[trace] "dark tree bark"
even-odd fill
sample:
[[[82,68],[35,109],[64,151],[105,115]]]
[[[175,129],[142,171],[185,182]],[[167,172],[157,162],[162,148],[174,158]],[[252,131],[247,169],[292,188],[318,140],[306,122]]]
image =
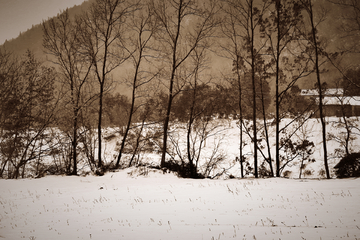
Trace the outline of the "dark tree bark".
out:
[[[319,45],[317,31],[318,33],[317,25],[314,20],[315,14],[313,7],[313,0],[302,0],[303,5],[308,15],[310,22],[310,43],[314,51],[314,58],[315,56],[314,65],[314,69],[316,74],[316,78],[319,97],[319,112],[322,129],[322,137],[324,157],[323,158],[324,162],[324,166],[326,174],[326,178],[330,179],[330,174],[328,164],[327,142],[326,135],[326,122],[323,107],[323,97],[324,91],[323,86],[321,80],[319,59],[322,51]]]

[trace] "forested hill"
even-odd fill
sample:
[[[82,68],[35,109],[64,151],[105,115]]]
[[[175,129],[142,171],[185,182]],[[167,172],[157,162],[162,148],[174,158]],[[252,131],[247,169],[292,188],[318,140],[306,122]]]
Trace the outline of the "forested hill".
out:
[[[2,45],[0,47],[3,48],[17,56],[21,56],[25,54],[27,50],[31,50],[37,58],[44,60],[46,59],[46,55],[42,46],[43,36],[42,28],[41,23],[36,23],[31,28],[24,32],[20,33],[18,37],[7,41]],[[78,14],[90,7],[90,3],[94,0],[87,0],[80,5],[76,5],[73,7],[68,9],[71,17],[73,17]]]
[[[42,46],[43,40],[42,23],[34,23],[32,28],[24,32],[20,33],[18,37],[7,41],[2,45],[0,47],[11,53],[15,56],[22,57],[28,49],[33,52],[36,58],[43,62],[52,57],[46,54]],[[329,47],[330,51],[339,51],[340,47],[349,43],[349,38],[343,39],[340,27],[342,22],[337,20],[342,18],[345,10],[336,5],[332,5],[324,0],[321,0],[322,4],[327,7],[328,15],[332,16],[325,19],[325,22],[319,26],[319,36],[326,42]],[[331,63],[326,63],[322,79],[322,80],[326,82],[328,87],[333,88],[338,87],[341,76],[336,68],[334,68]],[[231,69],[231,60],[230,62],[222,58],[219,53],[214,53],[212,56],[210,69],[212,69],[213,74],[219,74],[215,78],[221,79],[224,69]],[[70,17],[73,17],[88,9],[94,0],[86,0],[82,4],[68,9]],[[349,68],[356,68],[355,64],[359,62],[359,58],[358,54],[347,54],[346,57],[341,57],[342,66],[345,66]],[[313,78],[316,76],[313,74],[305,78],[298,80],[297,85],[302,89],[314,88]],[[274,90],[272,87],[271,89],[272,93]]]

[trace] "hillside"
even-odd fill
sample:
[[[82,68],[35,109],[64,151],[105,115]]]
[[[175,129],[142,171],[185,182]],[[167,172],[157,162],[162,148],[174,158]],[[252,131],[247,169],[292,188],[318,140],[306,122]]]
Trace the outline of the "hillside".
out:
[[[42,30],[41,23],[34,23],[32,28],[20,34],[17,38],[7,41],[2,45],[0,47],[12,52],[17,56],[22,56],[28,49],[34,52],[36,57],[44,61],[52,56],[50,56],[45,54],[42,45]],[[340,37],[340,22],[335,20],[340,17],[341,13],[340,9],[335,9],[330,3],[323,3],[328,9],[328,14],[335,17],[330,17],[326,19],[327,23],[322,23],[320,34],[322,38],[325,37],[331,39],[329,46],[328,46],[331,51],[335,51],[339,49],[340,45],[342,45],[344,40]],[[209,69],[212,75],[217,75],[213,78],[221,79],[222,74],[228,74],[232,68],[232,62],[222,57],[221,58],[219,53],[214,53],[211,57],[211,61]],[[322,74],[322,81],[327,82],[329,88],[334,88],[338,86],[338,83],[341,78],[341,74],[338,73],[331,64],[324,64],[326,72]],[[80,5],[69,8],[69,14],[73,17],[83,11],[86,11],[94,0],[89,0],[84,2]],[[346,56],[342,56],[342,66],[355,67],[360,60],[358,55],[350,54]],[[298,84],[301,89],[309,89],[314,87],[314,83],[315,75],[313,74],[298,81]],[[269,84],[272,86],[271,92],[275,92],[273,84]],[[213,47],[216,49],[217,42]]]
[[[21,56],[26,53],[28,49],[34,52],[35,56],[43,60],[47,59],[42,46],[42,40],[43,36],[41,23],[34,23],[31,29],[28,30],[19,34],[17,38],[6,41],[3,45],[0,45],[0,48],[3,48],[13,53],[17,56]],[[90,5],[93,0],[83,2],[81,5],[77,5],[71,8],[69,8],[69,12],[70,16],[74,17],[75,15],[79,14],[89,8]]]

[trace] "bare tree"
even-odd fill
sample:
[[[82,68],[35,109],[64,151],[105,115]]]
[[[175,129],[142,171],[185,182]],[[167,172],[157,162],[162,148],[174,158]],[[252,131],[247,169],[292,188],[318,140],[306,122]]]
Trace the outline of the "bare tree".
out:
[[[320,45],[318,34],[318,26],[325,18],[326,14],[326,10],[321,8],[321,11],[319,11],[317,16],[319,20],[316,22],[315,18],[316,14],[314,10],[314,4],[312,0],[301,0],[302,7],[304,8],[307,14],[309,19],[310,27],[309,32],[304,35],[308,41],[311,47],[309,51],[314,59],[313,61],[314,65],[314,70],[316,74],[316,82],[317,80],[316,86],[318,90],[319,98],[319,112],[322,129],[322,133],[324,158],[324,167],[326,172],[326,176],[329,180],[330,174],[328,164],[327,142],[326,135],[326,123],[323,106],[323,102],[324,88],[323,84],[321,80],[321,71],[320,67],[321,67],[320,57],[324,52]]]
[[[269,40],[269,47],[267,52],[271,57],[271,63],[276,66],[273,70],[275,77],[275,124],[276,128],[275,133],[275,145],[276,177],[280,176],[279,167],[280,169],[280,124],[282,117],[281,110],[281,105],[285,95],[296,83],[299,79],[308,73],[306,65],[302,66],[301,61],[301,54],[294,43],[301,35],[296,26],[302,21],[301,6],[298,1],[278,0],[273,0],[273,6],[267,19],[263,23],[264,30],[266,35]],[[297,74],[292,76],[295,68],[299,70]],[[290,81],[285,80],[288,77]]]
[[[267,156],[261,151],[265,161],[269,164],[270,172],[265,174],[272,177],[274,176],[274,175],[271,152],[270,141],[269,124],[270,125],[267,120],[269,114],[267,112],[267,108],[265,107],[269,106],[265,103],[269,102],[270,98],[270,89],[268,81],[269,81],[270,75],[268,71],[269,66],[265,64],[263,67],[263,71],[259,73],[260,79],[260,97],[259,95],[261,112],[263,123],[262,128],[259,129],[261,133],[262,137],[265,141],[267,152]],[[265,147],[263,146],[262,146],[258,148]]]
[[[111,73],[129,58],[131,54],[126,51],[124,47],[126,40],[126,19],[129,14],[136,10],[138,2],[132,3],[126,0],[96,0],[91,6],[90,10],[82,15],[78,20],[82,30],[79,34],[80,41],[82,46],[82,50],[87,59],[92,65],[92,69],[98,82],[99,90],[99,95],[98,124],[97,128],[98,134],[98,167],[101,172],[103,167],[102,156],[102,134],[103,100],[104,93],[110,88],[112,82]]]
[[[167,146],[168,131],[172,104],[175,95],[174,88],[174,82],[179,77],[178,73],[180,68],[189,57],[196,47],[212,34],[217,23],[217,19],[215,17],[217,10],[216,5],[214,1],[207,1],[202,3],[191,0],[173,0],[169,1],[163,0],[152,0],[152,9],[160,24],[161,30],[156,36],[161,46],[161,52],[164,65],[165,64],[170,64],[166,67],[169,71],[168,80],[168,100],[163,129],[164,130],[162,152],[161,163],[161,167],[165,166],[165,161]]]
[[[200,84],[195,88],[185,88],[181,96],[182,100],[180,104],[187,110],[182,115],[182,120],[186,121],[186,126],[178,129],[169,135],[170,144],[167,152],[170,156],[174,164],[178,167],[177,172],[183,177],[199,178],[204,177],[219,176],[225,173],[229,169],[225,168],[222,172],[217,172],[226,158],[225,153],[221,150],[221,146],[225,137],[224,132],[227,128],[222,119],[215,120],[212,116],[215,107],[213,103],[218,95],[211,94],[211,89],[208,85]],[[211,147],[210,151],[204,151],[205,147],[209,149],[205,143],[213,138],[214,143]],[[193,102],[194,98],[198,101]],[[181,136],[186,135],[185,139]],[[176,163],[180,161],[181,164]]]
[[[137,107],[135,104],[138,97],[138,91],[151,81],[158,73],[151,74],[142,68],[143,63],[150,63],[151,48],[150,46],[152,39],[157,27],[157,22],[147,3],[140,4],[139,10],[130,16],[130,25],[134,35],[130,37],[131,45],[126,48],[131,57],[130,58],[134,67],[134,72],[131,81],[131,104],[129,112],[129,115],[126,127],[122,140],[120,148],[115,167],[118,168],[129,132],[131,128],[132,121],[134,115],[141,105]],[[144,117],[141,129],[143,128],[145,119]],[[140,136],[142,131],[140,131],[139,136]]]
[[[81,31],[81,26],[71,21],[68,11],[66,10],[56,18],[55,18],[43,23],[43,45],[47,53],[53,55],[55,58],[54,63],[59,66],[62,74],[60,78],[64,93],[64,102],[65,106],[70,105],[71,111],[71,115],[72,132],[70,136],[72,144],[72,154],[73,168],[71,174],[77,175],[77,161],[78,151],[77,153],[78,144],[79,116],[82,108],[88,104],[93,97],[88,97],[84,98],[85,91],[87,91],[86,86],[89,81],[92,64],[86,58],[80,51],[81,47],[78,37]]]
[[[207,76],[204,76],[203,71],[207,69],[207,57],[206,55],[208,46],[204,44],[195,48],[190,58],[191,62],[189,70],[187,85],[180,96],[179,103],[181,106],[177,113],[178,117],[186,122],[186,156],[188,161],[186,165],[189,169],[191,177],[198,177],[198,166],[202,149],[205,142],[208,136],[216,132],[216,128],[212,129],[210,128],[211,115],[215,112],[213,111],[216,107],[213,96],[211,92],[211,88],[208,84],[211,80],[207,83],[200,79],[207,79]]]
[[[239,148],[239,159],[241,171],[241,177],[244,178],[244,173],[243,138],[243,120],[244,116],[243,111],[243,102],[242,100],[243,96],[243,92],[242,79],[244,74],[245,68],[244,61],[241,56],[242,46],[242,39],[239,35],[239,27],[241,28],[236,19],[236,16],[233,8],[228,8],[224,7],[225,15],[224,21],[221,25],[222,33],[226,39],[224,44],[220,44],[221,49],[225,56],[233,61],[233,71],[235,74],[235,78],[233,82],[230,77],[230,83],[234,88],[237,92],[237,96],[234,97],[237,99],[237,109],[235,112],[239,114],[239,141],[240,139]]]
[[[258,157],[257,152],[258,148],[257,129],[257,122],[256,124],[257,117],[256,75],[259,70],[258,67],[258,63],[261,59],[261,52],[265,46],[265,42],[260,41],[264,37],[262,33],[264,31],[261,27],[264,13],[271,3],[270,1],[262,1],[260,4],[253,0],[239,1],[241,0],[225,0],[227,10],[227,14],[232,15],[234,20],[236,20],[240,28],[237,35],[241,38],[245,49],[243,53],[238,53],[244,61],[247,69],[250,73],[252,86],[253,122],[253,135],[252,139],[254,146],[254,173],[255,177],[258,177]]]

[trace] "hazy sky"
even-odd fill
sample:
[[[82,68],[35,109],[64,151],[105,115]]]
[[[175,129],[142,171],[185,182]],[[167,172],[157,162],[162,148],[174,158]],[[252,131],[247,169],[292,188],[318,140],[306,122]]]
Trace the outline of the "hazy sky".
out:
[[[28,29],[35,25],[40,23],[44,20],[57,15],[60,11],[74,6],[75,5],[79,5],[85,0],[0,0],[0,45],[4,43],[7,38],[9,40],[18,36],[20,32],[24,32]]]

